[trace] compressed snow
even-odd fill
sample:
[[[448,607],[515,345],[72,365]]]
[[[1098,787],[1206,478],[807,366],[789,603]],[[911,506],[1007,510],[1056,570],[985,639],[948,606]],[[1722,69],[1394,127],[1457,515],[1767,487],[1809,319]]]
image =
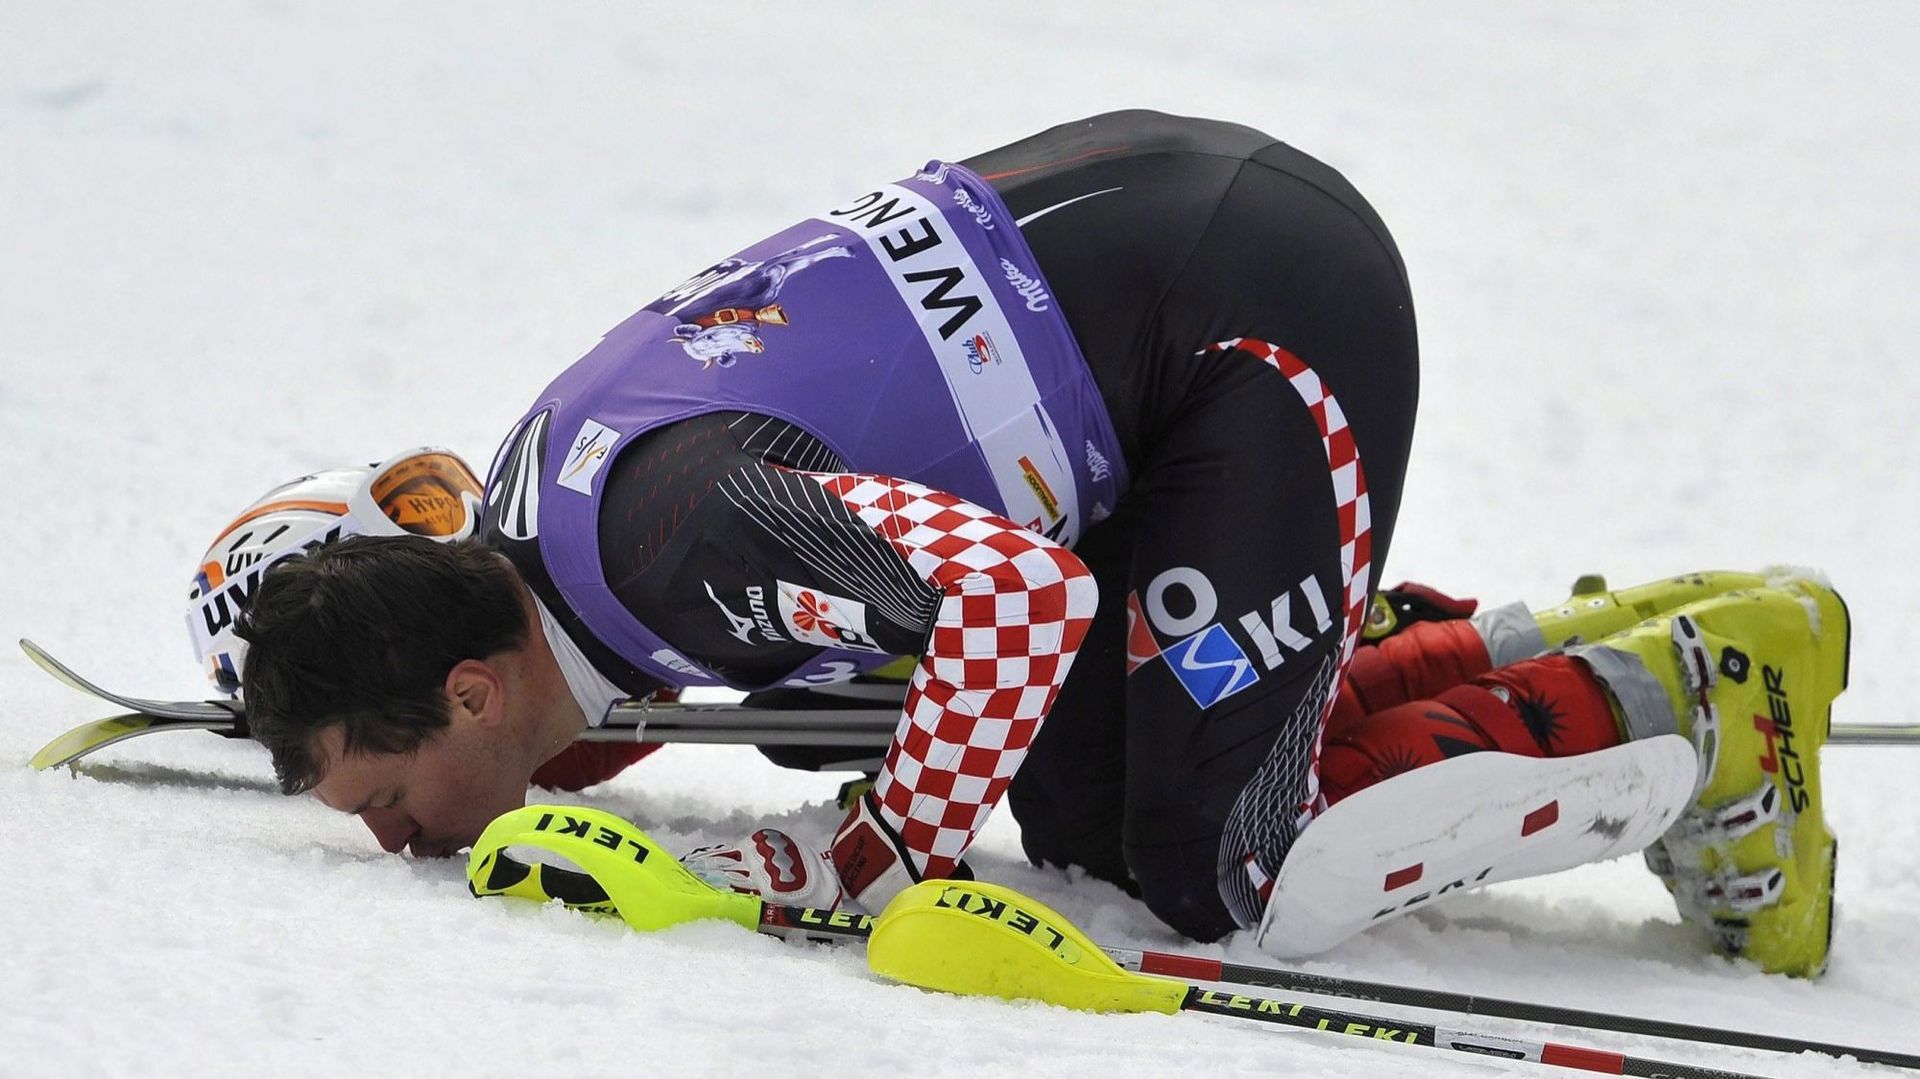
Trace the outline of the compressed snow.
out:
[[[12,0],[0,7],[0,444],[13,511],[0,537],[0,608],[11,636],[31,635],[106,684],[156,696],[201,693],[181,622],[189,570],[218,526],[265,487],[308,470],[440,442],[482,463],[537,388],[631,311],[706,262],[935,156],[962,157],[1070,118],[1128,105],[1236,119],[1274,133],[1344,170],[1396,232],[1416,291],[1426,373],[1418,438],[1388,572],[1487,600],[1554,604],[1582,571],[1625,583],[1695,568],[1800,563],[1823,569],[1849,596],[1857,636],[1843,722],[1906,722],[1916,643],[1914,365],[1920,16],[1911,5],[1538,6],[1143,3],[646,7],[573,2],[359,5],[223,0],[177,5]],[[275,793],[256,748],[194,734],[138,739],[66,773],[31,774],[24,761],[55,733],[107,712],[14,657],[0,662],[0,1075],[648,1074],[654,1069],[739,1074],[1482,1076],[1505,1065],[1193,1016],[1101,1017],[891,988],[866,975],[856,952],[786,945],[718,925],[643,936],[556,910],[467,899],[460,865],[383,856],[356,821]],[[1710,956],[1634,859],[1463,896],[1344,944],[1310,970],[1920,1051],[1920,837],[1907,752],[1835,748],[1825,758],[1831,820],[1842,839],[1835,960],[1820,984],[1764,976]],[[675,748],[579,800],[637,819],[673,848],[735,838],[762,821],[823,840],[839,778],[778,771],[747,749]],[[1012,822],[994,819],[977,847],[976,870],[1054,905],[1102,942],[1259,959],[1247,939],[1186,945],[1111,886],[1025,866]],[[1781,1076],[1865,1074],[1858,1065],[1561,1030],[1567,1040]],[[1469,1020],[1505,1034],[1554,1033],[1523,1023]]]

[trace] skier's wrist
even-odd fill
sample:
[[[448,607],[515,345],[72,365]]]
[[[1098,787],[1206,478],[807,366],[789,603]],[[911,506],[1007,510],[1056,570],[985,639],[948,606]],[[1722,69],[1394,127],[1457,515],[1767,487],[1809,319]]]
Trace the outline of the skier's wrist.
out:
[[[859,797],[836,832],[828,856],[840,879],[845,895],[869,913],[878,913],[896,894],[921,879],[910,853],[894,829],[880,816],[875,792],[869,791]]]

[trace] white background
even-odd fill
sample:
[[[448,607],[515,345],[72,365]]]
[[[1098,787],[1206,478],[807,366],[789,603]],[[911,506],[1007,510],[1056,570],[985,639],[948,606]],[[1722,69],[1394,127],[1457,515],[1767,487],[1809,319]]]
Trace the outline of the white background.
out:
[[[717,257],[937,156],[958,158],[1099,110],[1135,106],[1232,119],[1269,131],[1345,171],[1395,231],[1415,287],[1425,372],[1418,434],[1388,580],[1412,577],[1489,601],[1554,602],[1582,571],[1624,583],[1693,568],[1796,562],[1827,570],[1853,602],[1855,678],[1838,720],[1909,721],[1920,587],[1909,563],[1917,501],[1914,430],[1920,9],[1910,5],[1250,5],[1244,2],[699,5],[440,3],[386,6],[223,0],[171,5],[12,0],[0,7],[0,462],[8,489],[0,538],[0,631],[35,637],[108,684],[167,697],[201,693],[181,623],[188,576],[210,536],[257,492],[302,472],[435,441],[483,462],[535,390],[631,311]],[[253,747],[189,734],[141,740],[54,775],[25,769],[33,748],[104,710],[12,657],[0,667],[0,1073],[405,1073],[628,1075],[660,1067],[715,1073],[1481,1075],[1494,1064],[1196,1017],[1097,1017],[884,987],[850,954],[798,948],[708,925],[645,938],[563,913],[467,900],[459,865],[384,857],[355,821],[276,794]],[[1709,956],[1635,859],[1469,895],[1347,943],[1312,969],[1920,1051],[1920,862],[1911,752],[1835,748],[1825,755],[1830,817],[1842,838],[1833,970],[1817,985],[1760,975]],[[666,750],[586,800],[639,820],[675,849],[770,821],[823,840],[836,778],[777,772],[747,750]],[[1114,888],[1024,866],[1012,822],[995,819],[973,859],[981,873],[1044,898],[1106,943],[1183,946]],[[1782,1075],[1856,1074],[1856,1066],[1563,1031],[1557,1037]]]

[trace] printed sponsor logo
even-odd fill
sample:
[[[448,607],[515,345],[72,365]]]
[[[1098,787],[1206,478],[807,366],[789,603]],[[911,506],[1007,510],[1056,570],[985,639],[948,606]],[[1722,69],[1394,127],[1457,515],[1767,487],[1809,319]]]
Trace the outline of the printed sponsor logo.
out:
[[[535,830],[587,840],[613,851],[625,853],[625,848],[631,847],[630,858],[636,864],[643,864],[649,856],[648,847],[636,838],[608,826],[576,818],[569,814],[544,812],[535,825]]]
[[[1253,642],[1265,668],[1270,671],[1282,665],[1286,658],[1282,648],[1297,653],[1309,650],[1317,637],[1333,627],[1332,616],[1317,577],[1308,576],[1299,585],[1275,598],[1264,616],[1257,610],[1240,615],[1239,624]],[[1296,591],[1303,597],[1309,632],[1303,633],[1295,624],[1296,615],[1292,601]]]
[[[1158,641],[1191,637],[1214,623],[1220,607],[1218,593],[1206,574],[1194,567],[1173,566],[1155,576],[1142,594],[1128,594],[1128,673],[1162,653]],[[1335,625],[1319,581],[1311,575],[1274,599],[1266,611],[1247,611],[1235,619],[1265,671],[1279,668],[1290,653],[1305,653]]]
[[[1810,795],[1806,789],[1804,765],[1793,744],[1794,732],[1792,716],[1784,687],[1784,670],[1763,664],[1762,675],[1768,701],[1768,715],[1754,715],[1753,720],[1754,727],[1766,737],[1768,753],[1758,762],[1765,772],[1781,776],[1787,782],[1787,792],[1794,814],[1804,812],[1810,804]]]
[[[755,644],[753,633],[757,628],[764,635],[767,642],[783,642],[787,639],[776,629],[765,602],[765,589],[760,586],[747,586],[746,596],[752,617],[739,616],[718,596],[710,582],[702,581],[708,596],[723,614],[729,624],[728,634],[747,644]]]
[[[1058,521],[1062,517],[1058,500],[1049,484],[1028,456],[1020,456],[1018,462],[1027,484],[1039,501],[1049,520]]]
[[[1206,709],[1257,682],[1259,677],[1251,661],[1221,623],[1213,623],[1200,632],[1167,648],[1164,654],[1173,673],[1201,709]]]
[[[755,585],[746,587],[746,596],[757,627],[772,641],[780,641],[785,640],[776,629],[765,602],[765,591],[763,587]]]
[[[1025,935],[1069,963],[1078,963],[1082,954],[1080,946],[1065,932],[1048,921],[1047,914],[1025,910],[1004,898],[991,898],[956,883],[944,888],[935,903],[936,907],[951,909],[997,923],[1009,929]]]
[[[1051,298],[1038,278],[1027,273],[1009,259],[1002,257],[1000,263],[1007,281],[1023,300],[1027,309],[1032,312],[1045,312],[1051,310],[1047,303]]]
[[[1539,1045],[1501,1036],[1461,1031],[1443,1027],[1435,1027],[1435,1044],[1459,1051],[1505,1059],[1539,1061],[1541,1050]]]
[[[987,366],[1000,366],[1001,359],[989,336],[984,333],[979,333],[962,342],[962,351],[965,356],[969,369],[976,375],[981,374]]]
[[[1309,1009],[1308,1005],[1281,1000],[1203,990],[1193,997],[1202,1010],[1246,1012],[1258,1015],[1300,1016]],[[1335,1030],[1341,1033],[1380,1041],[1419,1044],[1419,1030],[1381,1026],[1369,1022],[1328,1015],[1313,1021],[1312,1029]]]
[[[759,263],[728,260],[708,268],[688,279],[664,294],[650,306],[668,307],[668,314],[689,302],[702,297],[723,285],[745,278],[759,268]]]
[[[866,604],[784,581],[777,581],[777,601],[782,623],[793,640],[820,646],[872,652],[884,652],[868,633]]]
[[[1085,445],[1086,460],[1091,480],[1095,482],[1100,482],[1108,479],[1111,473],[1110,462],[1097,448],[1091,440],[1086,440]]]
[[[265,552],[257,549],[231,553],[226,559],[223,568],[223,576],[228,577],[234,576],[242,570],[254,564],[264,557]],[[261,541],[263,545],[270,543],[274,537],[269,537]],[[284,525],[279,531],[285,531]]]
[[[755,627],[752,619],[736,615],[719,597],[710,583],[702,581],[707,594],[712,602],[718,607],[729,624],[728,634],[747,644],[753,644],[752,632]]]
[[[584,421],[570,448],[568,455],[561,467],[557,482],[562,487],[587,495],[592,495],[592,482],[607,460],[619,435],[612,429],[590,418]]]
[[[1127,630],[1126,641],[1126,672],[1130,675],[1139,667],[1162,655],[1160,647],[1147,623],[1137,592],[1129,592],[1126,601]]]
[[[346,535],[344,523],[336,521],[325,524],[295,544],[274,553],[271,558],[256,558],[244,574],[229,577],[209,593],[192,597],[198,619],[189,618],[189,626],[202,653],[211,651],[214,642],[232,629],[239,615],[249,603],[267,569],[284,559],[311,551]]]
[[[994,227],[991,213],[987,207],[975,199],[969,191],[960,187],[955,187],[952,193],[955,204],[973,217],[976,223],[985,231],[992,231]]]
[[[1463,877],[1449,882],[1436,889],[1430,888],[1399,902],[1379,909],[1369,920],[1374,921],[1425,903],[1434,898],[1481,883],[1493,872],[1495,866],[1489,866],[1470,877]]]
[[[1218,607],[1217,593],[1207,576],[1195,567],[1176,566],[1160,572],[1149,583],[1145,598],[1145,609],[1155,630],[1166,637],[1184,637],[1195,633],[1214,620]],[[1168,601],[1175,589],[1186,595],[1182,605],[1191,608],[1185,615],[1174,615]]]
[[[705,672],[698,666],[672,650],[663,648],[652,653],[651,658],[657,663],[679,674],[694,676],[704,676]]]
[[[673,319],[672,339],[706,371],[734,367],[741,357],[766,353],[768,344],[760,335],[765,328],[789,326],[794,316],[779,299],[784,288],[798,275],[823,262],[856,257],[851,246],[837,242],[842,234],[830,230],[763,259],[748,260],[735,256],[713,265],[644,308]]]

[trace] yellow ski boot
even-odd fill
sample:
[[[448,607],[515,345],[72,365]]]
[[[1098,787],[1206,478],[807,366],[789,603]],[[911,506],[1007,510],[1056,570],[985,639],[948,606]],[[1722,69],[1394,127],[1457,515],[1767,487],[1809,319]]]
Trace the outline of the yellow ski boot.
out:
[[[1804,577],[1781,577],[1765,585],[1710,597],[1569,652],[1587,663],[1610,692],[1630,740],[1675,731],[1693,741],[1700,769],[1692,802],[1673,827],[1644,853],[1649,865],[1667,884],[1683,917],[1708,929],[1718,952],[1749,959],[1767,971],[1812,977],[1824,970],[1830,945],[1836,840],[1824,821],[1817,755],[1828,734],[1831,701],[1846,688],[1850,626],[1845,604],[1828,585]]]
[[[1699,600],[1740,589],[1763,587],[1767,582],[1765,575],[1730,571],[1707,571],[1685,574],[1620,590],[1609,591],[1604,577],[1593,573],[1577,579],[1567,600],[1552,608],[1531,611],[1520,603],[1484,610],[1473,616],[1473,623],[1485,642],[1494,668],[1543,654],[1549,650],[1594,641]]]

